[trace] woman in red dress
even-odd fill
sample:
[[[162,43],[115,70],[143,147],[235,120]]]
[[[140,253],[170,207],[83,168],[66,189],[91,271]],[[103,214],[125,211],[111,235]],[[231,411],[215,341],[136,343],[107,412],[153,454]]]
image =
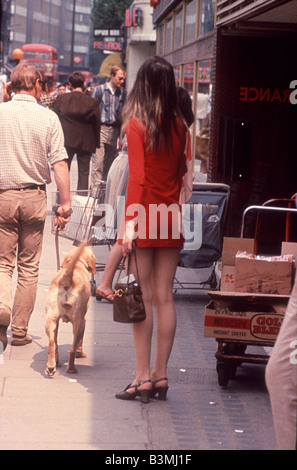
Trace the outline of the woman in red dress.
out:
[[[182,246],[184,241],[181,231],[181,220],[179,200],[183,176],[186,170],[185,148],[187,129],[177,103],[177,93],[173,68],[164,58],[153,57],[146,60],[139,70],[134,84],[123,110],[123,123],[122,132],[126,132],[128,149],[129,171],[126,205],[125,232],[120,241],[124,255],[129,254],[135,246],[139,276],[146,312],[146,318],[142,323],[133,324],[133,328],[136,363],[136,376],[133,382],[127,386],[125,390],[116,394],[116,398],[128,400],[140,395],[142,402],[147,402],[150,396],[156,396],[160,399],[166,399],[168,387],[167,366],[174,340],[176,325],[176,315],[172,290],[174,278]],[[157,348],[155,360],[152,369],[150,363],[153,326],[153,304],[156,310],[157,328]],[[137,278],[135,264],[131,270]]]

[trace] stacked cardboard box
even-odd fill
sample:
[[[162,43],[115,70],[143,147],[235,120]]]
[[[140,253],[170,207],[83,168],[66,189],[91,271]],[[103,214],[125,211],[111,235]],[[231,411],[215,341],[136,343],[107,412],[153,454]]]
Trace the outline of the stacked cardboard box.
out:
[[[222,264],[221,286],[220,290],[231,292],[235,290],[235,266],[236,256],[237,252],[243,252],[254,253],[254,239],[245,238],[241,238],[225,237],[223,241]]]
[[[292,287],[293,271],[293,267],[294,259],[292,255],[274,256],[270,257],[266,256],[259,256],[243,252],[238,252],[236,256],[235,269],[235,282],[234,287],[236,292],[258,293],[262,294],[289,295]]]
[[[220,290],[226,292],[238,292],[289,295],[291,291],[294,274],[295,261],[294,252],[297,256],[297,244],[293,243],[283,243],[281,256],[260,256],[254,254],[254,239],[240,238],[228,238],[224,238],[222,258],[222,267],[221,286]]]
[[[297,259],[297,243],[283,243],[281,256],[273,257],[254,256],[254,239],[224,238],[222,258],[222,266],[221,287],[219,292],[209,292],[211,300],[205,311],[204,335],[221,339],[273,343],[276,338],[283,320],[293,283],[295,268],[295,255]]]
[[[275,341],[283,320],[289,296],[279,295],[252,294],[237,292],[230,293],[221,291],[208,292],[212,300],[206,307],[205,311],[204,332],[204,336],[239,341],[272,343]]]

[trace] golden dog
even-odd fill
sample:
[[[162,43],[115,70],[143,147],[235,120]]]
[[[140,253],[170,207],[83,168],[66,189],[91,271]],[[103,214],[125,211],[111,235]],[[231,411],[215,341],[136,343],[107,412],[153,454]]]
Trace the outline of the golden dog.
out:
[[[71,349],[69,353],[67,373],[77,373],[74,363],[76,357],[87,357],[82,349],[82,345],[85,326],[85,318],[89,304],[91,291],[89,275],[89,271],[96,275],[95,257],[91,249],[86,246],[86,242],[82,242],[80,245],[67,254],[63,261],[61,269],[55,274],[51,282],[46,301],[46,332],[49,339],[48,354],[48,359],[46,372],[49,376],[53,376],[56,371],[56,367],[60,367],[57,340],[59,321],[61,319],[65,322],[71,322],[73,327],[73,341]]]

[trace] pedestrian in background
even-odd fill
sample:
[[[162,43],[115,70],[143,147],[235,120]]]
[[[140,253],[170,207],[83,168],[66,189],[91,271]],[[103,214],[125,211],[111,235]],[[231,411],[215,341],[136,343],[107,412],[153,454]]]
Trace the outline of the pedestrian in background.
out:
[[[121,112],[126,99],[127,93],[123,86],[126,75],[125,69],[120,66],[114,66],[111,70],[109,82],[94,88],[93,97],[97,99],[99,103],[101,122],[100,145],[93,157],[92,178],[92,186],[96,186],[100,180],[106,181],[108,172],[113,161],[116,158],[118,149],[117,144],[120,133],[121,121]]]
[[[173,224],[180,216],[179,200],[183,176],[186,169],[186,158],[185,149],[187,129],[179,109],[173,67],[162,57],[153,57],[146,60],[139,70],[133,87],[129,94],[123,112],[123,125],[122,132],[126,133],[128,146],[129,174],[126,204],[126,229],[124,235],[118,239],[122,246],[124,255],[129,255],[135,247],[138,270],[136,269],[134,257],[131,255],[132,271],[141,286],[146,313],[146,318],[142,323],[133,324],[134,343],[136,362],[136,377],[123,391],[116,394],[117,398],[127,400],[140,396],[143,402],[147,402],[150,396],[157,395],[159,399],[165,400],[168,388],[167,367],[175,336],[176,316],[172,290],[174,278],[181,250],[184,240],[180,230]],[[154,226],[149,221],[151,207],[160,205],[171,210],[174,206],[176,218],[164,217],[156,217]],[[150,365],[153,324],[153,304],[156,310],[157,326],[157,350],[152,370]],[[163,229],[168,230],[165,238]],[[138,229],[144,223],[144,230]]]
[[[52,109],[55,101],[55,97],[51,96],[49,93],[47,81],[47,77],[41,71],[42,83],[42,92],[40,96],[39,103],[40,104],[50,109]]]
[[[58,118],[52,111],[38,104],[42,88],[42,76],[35,67],[21,62],[13,71],[11,77],[11,89],[15,94],[10,101],[0,104],[0,271],[0,339],[4,350],[7,345],[7,331],[11,316],[12,346],[21,346],[32,342],[32,338],[27,334],[28,326],[35,302],[44,227],[47,212],[46,193],[46,185],[51,182],[49,164],[53,166],[55,180],[60,194],[61,205],[58,209],[59,216],[55,217],[55,224],[63,228],[69,220],[62,217],[70,208],[70,186],[67,159],[62,128]],[[16,291],[12,301],[12,276],[16,260],[18,273]]]
[[[100,301],[104,299],[110,302],[114,301],[114,294],[112,286],[115,273],[122,258],[122,248],[118,243],[117,239],[118,235],[118,231],[122,218],[124,210],[124,202],[122,205],[119,201],[125,200],[129,170],[127,148],[127,141],[124,135],[121,144],[121,150],[113,162],[107,176],[105,196],[104,202],[108,207],[105,217],[105,233],[106,243],[113,244],[108,256],[100,283],[96,289],[96,299]]]
[[[89,175],[91,155],[100,144],[100,118],[98,104],[97,100],[83,93],[85,79],[84,75],[78,72],[75,72],[69,76],[69,82],[72,88],[72,92],[63,94],[57,97],[54,104],[53,109],[58,115],[62,125],[65,139],[65,146],[67,151],[69,170],[75,153],[77,155],[78,177],[77,190],[88,190],[89,186]]]
[[[62,95],[67,92],[67,84],[65,83],[60,83],[57,87],[57,95]]]

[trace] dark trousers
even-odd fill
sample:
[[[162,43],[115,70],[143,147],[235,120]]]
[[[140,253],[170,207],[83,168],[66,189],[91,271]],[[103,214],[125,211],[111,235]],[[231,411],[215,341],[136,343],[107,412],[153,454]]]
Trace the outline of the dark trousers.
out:
[[[89,184],[89,175],[90,165],[91,153],[81,150],[75,149],[71,147],[66,147],[67,152],[68,156],[68,166],[70,171],[71,162],[75,154],[77,155],[78,173],[78,177],[77,190],[88,190]]]

